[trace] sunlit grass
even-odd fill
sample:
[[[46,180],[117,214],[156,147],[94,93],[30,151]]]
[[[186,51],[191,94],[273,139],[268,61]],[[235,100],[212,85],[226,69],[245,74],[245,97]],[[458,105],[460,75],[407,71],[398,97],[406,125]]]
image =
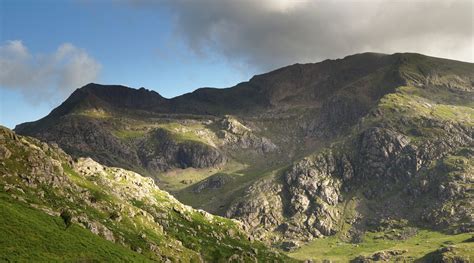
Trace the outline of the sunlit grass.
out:
[[[466,256],[474,257],[474,243],[462,243],[471,237],[473,233],[467,233],[455,235],[449,235],[438,232],[426,230],[420,230],[418,234],[406,240],[398,240],[378,239],[379,233],[370,233],[366,234],[362,243],[355,244],[343,242],[338,237],[330,237],[317,239],[293,252],[287,255],[301,260],[310,259],[317,261],[321,261],[326,259],[335,262],[347,262],[360,255],[370,255],[378,251],[385,250],[406,250],[403,256],[407,258],[418,259],[435,250],[443,246],[451,245],[469,248],[470,252]]]
[[[66,229],[63,221],[59,216],[54,217],[40,211],[31,208],[26,205],[13,200],[5,194],[0,194],[0,232],[2,235],[0,239],[0,261],[43,262],[73,262],[81,261],[88,262],[101,261],[105,262],[132,261],[149,262],[147,258],[124,247],[106,240],[75,224]]]

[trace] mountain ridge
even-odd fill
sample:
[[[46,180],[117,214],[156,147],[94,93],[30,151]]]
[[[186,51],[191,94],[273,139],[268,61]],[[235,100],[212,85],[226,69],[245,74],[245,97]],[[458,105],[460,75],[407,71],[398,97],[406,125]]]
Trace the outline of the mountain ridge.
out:
[[[89,86],[94,95],[89,107],[57,111],[72,113],[47,116],[38,122],[19,125],[15,130],[19,133],[58,143],[65,151],[76,157],[91,157],[105,164],[129,169],[152,177],[159,186],[175,195],[182,202],[212,213],[238,219],[261,240],[290,251],[324,237],[336,237],[344,242],[356,243],[383,230],[385,235],[390,232],[424,228],[449,234],[473,232],[470,199],[473,186],[472,167],[474,136],[474,64],[409,53],[398,53],[391,55],[368,53],[318,63],[296,64],[253,77],[248,81],[226,89],[205,88],[169,99],[148,91],[121,87],[124,97],[100,91],[100,86]],[[150,95],[142,104],[134,104],[141,94]]]
[[[165,108],[157,110],[162,113],[184,113],[185,109],[177,109],[176,104],[184,103],[188,100],[198,100],[204,98],[212,98],[214,94],[208,94],[213,92],[218,95],[227,92],[231,93],[237,89],[246,90],[250,88],[245,85],[258,89],[258,82],[264,82],[269,77],[282,74],[289,70],[292,74],[306,67],[323,66],[328,65],[332,66],[348,60],[355,60],[350,63],[356,63],[360,62],[367,63],[374,63],[370,61],[376,61],[376,65],[384,64],[379,59],[392,61],[402,60],[406,57],[417,56],[423,56],[415,53],[396,53],[391,55],[367,52],[348,56],[341,59],[330,60],[326,60],[316,63],[308,63],[302,64],[298,63],[270,71],[266,73],[256,75],[247,81],[239,83],[234,86],[226,88],[213,88],[207,87],[199,88],[191,92],[180,95],[170,98],[165,98],[155,91],[142,88],[137,89],[131,88],[121,85],[107,85],[91,83],[75,90],[68,99],[49,114],[56,117],[66,114],[70,111],[67,104],[73,104],[79,99],[84,99],[86,94],[94,95],[98,97],[110,95],[114,92],[118,99],[124,99],[120,96],[126,97],[131,101],[140,99],[144,100],[143,105],[132,105],[139,109],[146,109],[151,106],[162,106]],[[122,103],[115,103],[120,107],[132,106],[122,101]],[[263,91],[255,90],[248,95],[255,95]],[[111,101],[101,99],[106,103],[114,104],[113,98]],[[273,86],[264,84],[261,86]],[[433,59],[433,57],[423,57]],[[364,64],[359,66],[363,68]],[[370,71],[370,69],[365,70]]]

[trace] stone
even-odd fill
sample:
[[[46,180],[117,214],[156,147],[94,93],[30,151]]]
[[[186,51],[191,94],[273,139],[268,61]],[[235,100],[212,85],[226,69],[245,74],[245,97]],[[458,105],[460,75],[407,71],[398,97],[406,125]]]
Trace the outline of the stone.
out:
[[[300,246],[299,242],[292,240],[288,240],[290,241],[286,241],[282,242],[282,243],[280,247],[285,251],[290,252],[296,250]]]
[[[11,153],[4,145],[0,145],[0,160],[5,160],[10,158],[11,154]]]

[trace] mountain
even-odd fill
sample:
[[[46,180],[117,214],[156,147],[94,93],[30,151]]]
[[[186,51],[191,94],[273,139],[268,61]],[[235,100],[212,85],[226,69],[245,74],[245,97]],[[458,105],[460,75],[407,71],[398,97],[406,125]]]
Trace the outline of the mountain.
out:
[[[156,178],[159,173],[174,168],[200,168],[221,166],[232,160],[245,164],[270,153],[280,158],[268,161],[289,163],[287,159],[314,151],[316,145],[327,142],[352,125],[370,109],[383,94],[390,92],[403,83],[397,69],[407,55],[399,54],[391,56],[376,54],[361,54],[334,61],[325,61],[321,63],[289,66],[266,74],[256,76],[249,81],[227,89],[204,88],[172,99],[165,99],[155,92],[142,89],[136,90],[120,86],[87,85],[75,91],[66,101],[44,118],[36,122],[19,125],[15,130],[21,134],[36,136],[44,140],[57,142],[63,149],[75,156],[89,156],[103,163],[134,170]],[[302,146],[302,139],[308,146]]]
[[[283,262],[292,260],[266,248],[261,242],[253,241],[238,222],[212,215],[202,210],[196,210],[182,204],[166,192],[159,189],[150,178],[146,178],[127,170],[103,166],[89,158],[74,160],[55,145],[50,145],[33,138],[19,136],[4,127],[0,127],[0,189],[1,237],[0,257],[1,261],[76,261],[87,262],[96,261],[183,262],[209,262],[224,261],[237,262],[257,260]]]
[[[152,90],[90,84],[77,90],[62,104],[43,119],[15,127],[17,133],[56,143],[74,157],[90,157],[102,163],[132,170],[153,178],[159,187],[170,192],[183,203],[216,214],[237,219],[257,238],[267,243],[293,252],[292,256],[306,258],[305,249],[321,246],[320,239],[335,238],[344,244],[361,245],[377,242],[410,242],[424,235],[427,240],[442,232],[453,245],[450,251],[435,251],[441,244],[403,252],[387,253],[395,257],[408,257],[414,259],[429,253],[433,256],[464,254],[465,246],[472,248],[472,243],[459,243],[460,238],[474,231],[473,208],[474,156],[474,64],[408,53],[386,54],[365,53],[312,64],[296,64],[254,77],[248,81],[226,89],[203,88],[168,100]],[[358,250],[342,260],[352,259],[362,252]],[[326,259],[314,254],[313,259]]]

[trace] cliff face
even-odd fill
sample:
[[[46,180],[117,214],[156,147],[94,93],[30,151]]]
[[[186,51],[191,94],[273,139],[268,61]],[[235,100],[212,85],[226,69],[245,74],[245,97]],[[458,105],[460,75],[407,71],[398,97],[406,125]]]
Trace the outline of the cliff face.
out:
[[[220,151],[213,147],[204,143],[197,141],[177,141],[172,138],[172,134],[164,129],[158,129],[150,134],[150,139],[140,142],[138,149],[138,154],[145,167],[150,170],[166,170],[175,167],[183,168],[192,167],[198,168],[218,166],[224,164],[226,160],[224,155]]]
[[[79,90],[48,116],[36,122],[19,125],[15,131],[58,144],[75,157],[91,156],[104,163],[139,171],[153,177],[160,186],[173,192],[179,200],[196,207],[243,221],[245,226],[264,239],[278,245],[290,246],[291,242],[308,241],[317,237],[337,235],[348,241],[358,241],[365,231],[387,226],[387,220],[398,226],[406,224],[451,232],[472,232],[473,133],[474,69],[473,64],[428,57],[416,54],[401,54],[387,55],[367,53],[313,64],[293,65],[254,77],[248,81],[226,89],[205,88],[168,100],[151,91],[89,85]]]
[[[348,240],[356,240],[358,235],[369,229],[374,229],[388,218],[405,220],[414,225],[456,233],[473,231],[472,205],[473,167],[474,161],[472,136],[474,131],[471,127],[455,128],[447,126],[446,140],[430,141],[419,145],[411,139],[401,134],[385,128],[369,128],[341,146],[337,145],[297,162],[281,174],[270,180],[260,182],[248,189],[242,201],[237,202],[227,211],[227,216],[240,219],[250,228],[261,233],[264,239],[270,230],[279,234],[271,241],[279,243],[283,239],[308,241],[318,237],[340,234],[345,235]],[[350,228],[345,228],[345,224],[349,224]]]

